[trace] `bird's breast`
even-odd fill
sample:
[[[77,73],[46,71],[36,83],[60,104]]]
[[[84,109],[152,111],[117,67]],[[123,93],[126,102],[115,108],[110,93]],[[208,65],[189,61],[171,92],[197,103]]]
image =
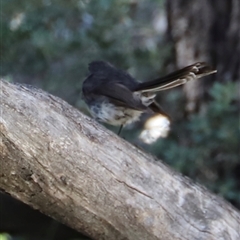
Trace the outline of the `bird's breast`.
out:
[[[142,111],[132,109],[114,105],[112,103],[108,102],[103,102],[98,104],[90,106],[90,109],[91,113],[96,120],[117,126],[122,125],[127,125],[138,120],[142,113]]]

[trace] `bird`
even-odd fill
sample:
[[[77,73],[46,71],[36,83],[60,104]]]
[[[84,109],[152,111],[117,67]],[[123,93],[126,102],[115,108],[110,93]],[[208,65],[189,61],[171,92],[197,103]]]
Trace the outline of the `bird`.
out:
[[[125,71],[117,68],[108,62],[104,61],[94,61],[88,64],[88,69],[90,73],[83,82],[82,87],[82,97],[89,109],[91,114],[97,121],[116,126],[120,126],[118,134],[119,135],[122,129],[122,127],[137,121],[144,112],[161,114],[169,118],[169,116],[156,101],[155,99],[157,92],[173,88],[184,84],[190,81],[196,80],[203,77],[217,72],[218,71],[204,62],[197,62],[159,78],[153,80],[142,82],[138,81]]]

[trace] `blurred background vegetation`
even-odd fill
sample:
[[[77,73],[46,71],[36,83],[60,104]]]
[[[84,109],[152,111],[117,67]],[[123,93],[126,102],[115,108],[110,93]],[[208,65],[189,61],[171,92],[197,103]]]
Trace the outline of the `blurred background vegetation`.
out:
[[[144,0],[71,0],[67,1],[59,0],[2,0],[1,5],[1,77],[9,81],[34,85],[62,98],[88,115],[87,109],[81,98],[81,85],[88,72],[87,67],[89,62],[93,60],[106,60],[118,67],[126,70],[135,77],[142,81],[152,79],[165,74],[181,66],[181,61],[186,65],[193,60],[207,60],[217,68],[220,73],[212,77],[201,80],[202,86],[196,89],[201,93],[198,98],[196,107],[190,111],[186,107],[188,103],[187,90],[181,87],[161,93],[157,99],[171,116],[173,120],[170,134],[167,138],[163,138],[150,145],[142,143],[138,137],[144,123],[145,117],[138,123],[125,129],[122,134],[125,139],[135,144],[140,144],[142,148],[155,155],[180,172],[205,186],[212,191],[224,197],[236,207],[240,208],[240,154],[239,101],[239,85],[240,79],[239,72],[239,37],[236,42],[236,34],[239,29],[232,30],[234,25],[234,0],[230,1],[228,6],[223,0],[215,1],[209,1],[209,8],[212,12],[211,19],[207,19],[208,24],[207,41],[199,40],[209,47],[196,54],[190,60],[181,57],[178,44],[179,38],[176,32],[174,21],[171,20],[174,8],[182,8],[183,15],[190,22],[181,38],[194,42],[188,35],[192,27],[197,39],[202,32],[201,25],[201,19],[193,14],[195,1],[189,6],[184,0],[174,0],[181,5],[174,5],[173,1],[155,0],[150,1]],[[0,232],[5,233],[0,235],[0,239],[41,239],[88,239],[2,193],[0,200]],[[198,48],[198,44],[194,43],[190,48]],[[114,127],[106,126],[112,130],[117,131]],[[233,51],[233,46],[238,50]],[[221,21],[218,21],[221,14]]]

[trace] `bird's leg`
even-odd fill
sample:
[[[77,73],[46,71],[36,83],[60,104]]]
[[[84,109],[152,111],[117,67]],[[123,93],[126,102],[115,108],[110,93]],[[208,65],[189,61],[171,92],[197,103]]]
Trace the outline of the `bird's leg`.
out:
[[[119,136],[123,127],[123,124],[122,124],[119,129],[118,133],[118,137]]]

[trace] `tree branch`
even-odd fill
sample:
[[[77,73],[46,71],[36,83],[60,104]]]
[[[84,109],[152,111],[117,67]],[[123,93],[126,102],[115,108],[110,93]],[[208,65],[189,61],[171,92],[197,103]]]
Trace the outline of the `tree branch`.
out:
[[[238,212],[231,206],[223,200],[185,178],[176,173],[162,163],[123,140],[60,99],[37,89],[11,84],[2,80],[1,84],[0,149],[0,188],[13,196],[46,214],[95,239],[133,240],[178,239],[240,239],[240,217]]]

